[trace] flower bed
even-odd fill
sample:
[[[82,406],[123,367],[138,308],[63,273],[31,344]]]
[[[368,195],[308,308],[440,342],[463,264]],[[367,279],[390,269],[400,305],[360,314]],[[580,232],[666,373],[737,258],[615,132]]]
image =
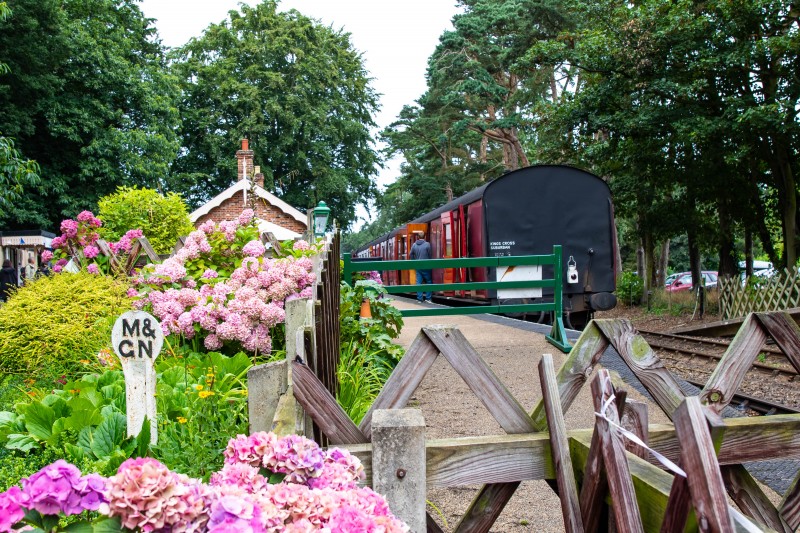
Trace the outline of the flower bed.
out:
[[[152,457],[125,460],[114,476],[104,478],[96,474],[82,475],[76,467],[64,461],[55,462],[0,495],[0,531],[7,532],[29,525],[48,532],[93,530],[112,531],[182,532],[227,531],[248,532],[355,531],[392,533],[408,531],[407,527],[392,515],[384,499],[369,488],[358,487],[358,481],[364,478],[363,468],[358,459],[340,449],[321,450],[313,441],[294,435],[281,438],[263,432],[248,436],[240,435],[230,441],[225,451],[225,466],[206,483],[172,472]],[[59,521],[62,517],[79,514],[85,511],[97,511],[101,518],[76,522],[62,528]]]

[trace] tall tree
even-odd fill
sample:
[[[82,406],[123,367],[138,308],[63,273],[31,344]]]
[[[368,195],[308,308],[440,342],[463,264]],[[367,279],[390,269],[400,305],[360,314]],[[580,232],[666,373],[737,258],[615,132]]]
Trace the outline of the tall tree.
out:
[[[233,156],[240,138],[247,137],[264,174],[267,186],[289,203],[300,208],[310,207],[322,199],[331,207],[333,215],[345,229],[355,218],[355,207],[359,202],[366,206],[375,193],[374,177],[379,160],[370,137],[369,128],[374,125],[372,115],[377,110],[377,96],[371,87],[359,53],[353,49],[347,34],[322,25],[294,11],[279,12],[277,1],[267,0],[253,7],[242,5],[240,12],[230,11],[228,20],[210,26],[201,37],[192,40],[175,54],[175,72],[182,78],[184,95],[182,106],[182,151],[173,171],[186,180],[189,200],[195,203],[206,199],[230,185],[237,178]]]
[[[0,135],[0,208],[7,209],[11,206],[12,202],[19,199],[24,187],[34,185],[39,181],[38,166],[34,161],[25,159],[15,147],[12,139]],[[6,2],[0,2],[0,21],[5,21],[12,14]],[[10,70],[8,65],[0,62],[0,74],[7,74]]]
[[[17,0],[14,4],[15,16],[0,24],[0,60],[8,64],[10,72],[0,77],[0,130],[16,139],[19,152],[39,163],[43,179],[38,187],[27,189],[24,195],[0,215],[0,224],[11,227],[38,225],[53,227],[64,217],[94,205],[99,197],[112,191],[120,184],[166,188],[169,165],[178,149],[175,127],[177,123],[177,84],[166,72],[162,50],[150,21],[144,17],[134,0]]]

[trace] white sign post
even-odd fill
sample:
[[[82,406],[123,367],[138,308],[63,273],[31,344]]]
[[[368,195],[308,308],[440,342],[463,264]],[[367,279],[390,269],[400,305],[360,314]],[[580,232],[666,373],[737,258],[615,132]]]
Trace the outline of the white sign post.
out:
[[[140,433],[145,416],[150,420],[150,440],[152,445],[157,442],[157,418],[155,393],[156,387],[156,377],[154,369],[154,361],[162,349],[164,338],[160,324],[153,316],[143,311],[128,311],[117,319],[112,330],[112,345],[121,362],[126,384],[127,426],[127,436],[136,436]]]

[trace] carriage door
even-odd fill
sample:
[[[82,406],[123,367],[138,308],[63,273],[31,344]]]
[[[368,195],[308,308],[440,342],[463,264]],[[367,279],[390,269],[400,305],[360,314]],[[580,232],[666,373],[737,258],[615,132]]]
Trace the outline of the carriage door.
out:
[[[411,259],[410,255],[411,249],[416,239],[415,232],[421,231],[425,234],[426,238],[430,238],[428,234],[427,224],[415,223],[417,224],[408,224],[405,230],[405,234],[407,245],[406,259]],[[408,270],[408,284],[416,284],[416,270]]]
[[[456,257],[455,253],[455,242],[456,244],[454,222],[452,212],[446,212],[441,214],[442,233],[442,258],[452,258]],[[443,269],[443,283],[454,283],[455,272],[455,268]],[[455,296],[454,291],[449,291],[445,292],[445,296]]]

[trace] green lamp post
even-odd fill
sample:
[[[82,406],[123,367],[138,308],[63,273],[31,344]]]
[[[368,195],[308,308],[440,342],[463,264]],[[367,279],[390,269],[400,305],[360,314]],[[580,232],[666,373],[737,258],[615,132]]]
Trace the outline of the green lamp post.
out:
[[[327,228],[329,215],[331,210],[327,206],[324,201],[320,201],[317,206],[313,210],[313,214],[314,236],[319,237],[324,236]]]

